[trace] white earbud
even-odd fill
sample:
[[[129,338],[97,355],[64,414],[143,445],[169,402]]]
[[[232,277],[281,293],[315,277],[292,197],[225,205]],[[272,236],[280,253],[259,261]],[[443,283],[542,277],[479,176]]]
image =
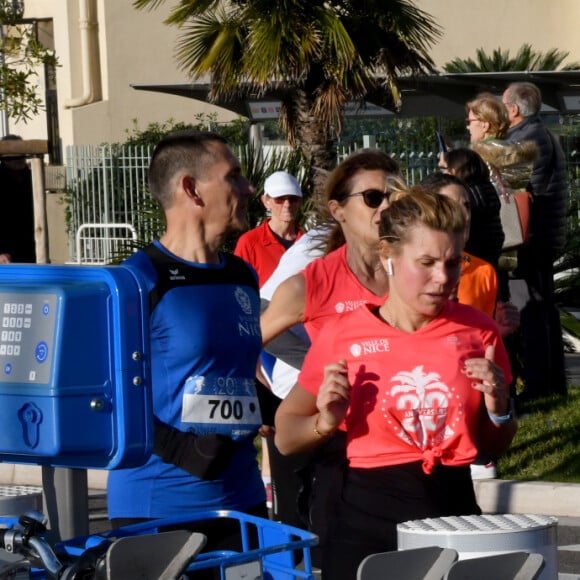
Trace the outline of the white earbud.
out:
[[[392,259],[389,257],[386,262],[386,271],[389,276],[393,276],[393,268]]]

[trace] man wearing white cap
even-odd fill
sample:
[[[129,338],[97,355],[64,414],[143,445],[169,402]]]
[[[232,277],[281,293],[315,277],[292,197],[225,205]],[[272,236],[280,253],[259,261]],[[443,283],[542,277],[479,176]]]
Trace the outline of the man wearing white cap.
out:
[[[285,251],[303,234],[296,220],[302,199],[302,192],[296,177],[284,171],[276,171],[265,180],[264,193],[261,198],[263,204],[270,214],[270,218],[263,221],[260,225],[241,236],[237,243],[234,253],[253,266],[258,275],[260,288],[269,279]]]

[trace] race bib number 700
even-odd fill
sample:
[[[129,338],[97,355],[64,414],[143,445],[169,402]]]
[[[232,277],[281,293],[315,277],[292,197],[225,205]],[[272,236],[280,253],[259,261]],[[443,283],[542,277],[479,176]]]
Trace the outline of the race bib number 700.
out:
[[[261,414],[253,382],[248,379],[204,377],[196,376],[189,378],[186,382],[182,405],[182,422],[192,424],[197,433],[209,432],[220,433],[236,438],[256,430],[261,424]]]

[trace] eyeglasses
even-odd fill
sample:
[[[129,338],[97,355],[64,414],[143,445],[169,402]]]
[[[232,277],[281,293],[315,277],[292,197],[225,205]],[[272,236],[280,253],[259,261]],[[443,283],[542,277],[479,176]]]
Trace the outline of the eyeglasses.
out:
[[[347,198],[357,196],[362,196],[364,203],[370,208],[377,209],[383,202],[383,200],[389,200],[391,193],[376,189],[371,189],[360,192],[352,193],[346,196]]]
[[[466,125],[468,126],[473,122],[480,121],[479,119],[475,118],[467,118],[466,121]]]
[[[296,203],[300,201],[301,199],[300,197],[293,195],[287,195],[285,196],[274,197],[268,196],[269,198],[273,200],[274,203],[282,205],[283,204],[287,201],[291,203]]]

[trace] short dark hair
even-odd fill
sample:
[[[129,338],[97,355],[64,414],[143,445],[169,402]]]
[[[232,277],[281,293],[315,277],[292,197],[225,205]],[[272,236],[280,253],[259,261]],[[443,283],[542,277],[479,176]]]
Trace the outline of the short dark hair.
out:
[[[215,159],[215,153],[209,145],[213,143],[219,143],[227,145],[227,141],[221,135],[211,132],[204,132],[189,130],[184,130],[169,134],[157,144],[152,155],[149,167],[149,186],[152,195],[164,209],[170,206],[173,198],[173,193],[170,188],[171,182],[177,173],[186,169],[191,173],[192,177],[197,178],[203,175],[209,163]]]
[[[488,166],[480,155],[471,149],[467,148],[457,148],[447,152],[444,157],[448,170],[454,170],[454,175],[468,183],[474,181],[486,180],[490,178],[490,172]]]
[[[423,189],[430,191],[433,193],[440,193],[440,190],[445,187],[451,185],[455,185],[464,188],[468,195],[468,187],[464,181],[455,175],[439,172],[435,172],[426,176],[419,184]]]

